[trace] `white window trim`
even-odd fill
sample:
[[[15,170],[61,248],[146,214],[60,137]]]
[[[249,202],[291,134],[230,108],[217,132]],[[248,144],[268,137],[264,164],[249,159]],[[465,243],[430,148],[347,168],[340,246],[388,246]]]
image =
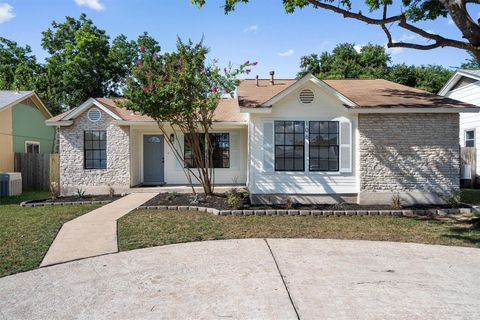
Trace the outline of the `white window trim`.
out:
[[[476,147],[476,130],[474,129],[465,129],[464,132],[464,145],[466,148],[467,140],[471,141],[473,139],[467,139],[467,132],[472,131],[474,135],[473,140],[473,147]]]
[[[30,145],[37,145],[38,147],[39,153],[41,153],[40,144],[40,142],[36,141],[25,141],[24,146],[24,152],[27,153],[27,146]]]

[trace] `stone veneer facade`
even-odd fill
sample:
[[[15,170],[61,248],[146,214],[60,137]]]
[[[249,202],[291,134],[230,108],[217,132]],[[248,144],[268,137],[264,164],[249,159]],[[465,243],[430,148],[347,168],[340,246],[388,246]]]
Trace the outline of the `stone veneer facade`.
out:
[[[460,155],[459,138],[459,114],[439,114],[398,114],[390,114],[359,114],[358,122],[360,157],[360,183],[359,203],[365,204],[376,203],[391,203],[393,193],[399,193],[403,203],[442,203],[456,191],[459,190]]]
[[[74,124],[70,126],[61,127],[59,136],[60,150],[60,185],[62,195],[68,195],[75,194],[78,188],[84,190],[86,194],[105,194],[109,192],[109,185],[113,186],[116,192],[124,192],[130,187],[130,161],[129,138],[129,127],[121,127],[114,124],[114,119],[109,115],[101,111],[102,116],[100,120],[96,122],[91,122],[87,117],[88,109],[84,113],[74,120]],[[107,138],[107,169],[84,169],[84,130],[106,130]]]

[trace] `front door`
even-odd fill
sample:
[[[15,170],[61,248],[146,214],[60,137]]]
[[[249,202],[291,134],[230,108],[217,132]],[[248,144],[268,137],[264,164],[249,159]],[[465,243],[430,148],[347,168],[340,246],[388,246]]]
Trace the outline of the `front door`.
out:
[[[143,161],[144,183],[147,184],[164,184],[164,140],[163,135],[144,135],[143,142]]]

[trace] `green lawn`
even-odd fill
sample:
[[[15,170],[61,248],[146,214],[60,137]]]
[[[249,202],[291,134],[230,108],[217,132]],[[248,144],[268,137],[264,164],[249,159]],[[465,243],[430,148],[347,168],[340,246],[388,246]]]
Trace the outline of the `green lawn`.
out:
[[[462,201],[469,204],[476,205],[480,205],[480,189],[462,189],[461,194]]]
[[[480,229],[478,218],[471,216],[463,216],[439,219],[395,217],[383,216],[349,217],[328,217],[276,216],[216,216],[211,214],[191,211],[182,212],[174,211],[148,210],[140,210],[130,213],[118,221],[118,238],[120,250],[128,250],[146,247],[204,240],[254,238],[294,238],[347,239],[411,242],[435,244],[480,247]]]
[[[31,270],[39,266],[40,263],[63,223],[81,215],[98,207],[93,205],[63,206],[55,206],[28,208],[22,208],[17,204],[28,199],[35,199],[44,198],[49,195],[46,193],[31,193],[25,192],[22,196],[6,198],[0,198],[0,277],[19,272]]]

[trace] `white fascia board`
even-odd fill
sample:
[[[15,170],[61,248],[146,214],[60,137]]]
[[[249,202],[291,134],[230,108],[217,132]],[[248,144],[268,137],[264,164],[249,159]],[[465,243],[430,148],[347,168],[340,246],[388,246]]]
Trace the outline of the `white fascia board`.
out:
[[[349,112],[360,114],[363,113],[480,113],[480,107],[476,108],[382,108],[360,109],[349,109]]]
[[[345,104],[351,107],[355,107],[356,105],[355,103],[327,84],[311,74],[307,74],[292,85],[287,88],[265,102],[260,106],[265,107],[270,107],[274,104],[281,100],[291,93],[299,89],[301,86],[310,81],[317,85],[328,93],[329,93]]]
[[[480,76],[479,76],[461,71],[456,71],[438,93],[438,95],[445,96],[456,83],[463,77],[465,77],[478,80],[480,81]]]
[[[271,113],[272,111],[271,107],[259,107],[255,108],[241,107],[240,109],[240,113]]]
[[[116,125],[121,126],[140,126],[138,127],[147,126],[158,126],[157,122],[153,121],[128,121],[119,120],[112,122]],[[239,122],[240,121],[230,122],[225,121],[221,122],[217,122],[213,121],[212,126],[231,126],[235,127],[242,126],[247,126],[249,122],[245,121]]]
[[[73,119],[78,116],[93,105],[94,105],[109,115],[116,120],[122,120],[121,118],[106,107],[95,99],[94,98],[90,98],[63,118],[62,120],[69,120]]]
[[[45,120],[45,125],[48,126],[52,126],[56,127],[61,126],[70,126],[74,123],[73,122],[72,120],[65,121],[63,120],[59,121],[56,121],[52,122],[47,120],[46,122]]]

